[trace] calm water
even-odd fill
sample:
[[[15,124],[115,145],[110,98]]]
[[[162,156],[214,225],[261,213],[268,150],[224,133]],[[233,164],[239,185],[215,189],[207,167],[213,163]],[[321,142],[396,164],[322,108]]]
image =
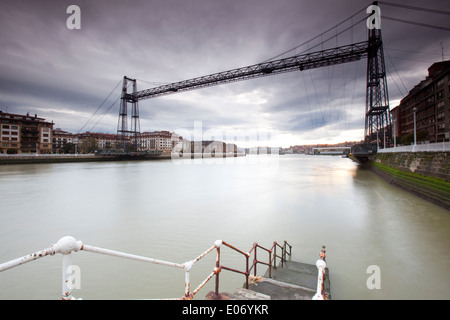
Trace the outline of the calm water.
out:
[[[95,163],[82,163],[0,166],[0,263],[46,248],[63,236],[70,235],[90,245],[181,263],[191,260],[213,245],[215,240],[222,239],[245,251],[249,251],[254,241],[269,248],[273,241],[287,241],[293,245],[293,260],[315,264],[322,245],[327,246],[327,264],[330,269],[332,299],[450,299],[450,249],[450,212],[391,186],[349,159],[327,156],[284,155],[277,157],[251,156],[228,159]],[[184,290],[184,271],[81,251],[73,254],[73,262],[81,269],[81,288],[73,290],[73,296],[85,299],[129,299],[182,297]],[[62,256],[57,254],[0,273],[0,299],[60,299]],[[193,266],[191,288],[195,288],[214,268],[215,253]],[[232,292],[244,282],[244,276],[222,271],[220,291]],[[225,248],[222,252],[222,264],[244,269],[244,259]],[[369,290],[366,284],[368,277],[367,268],[372,265],[379,266],[381,288]],[[212,282],[196,296],[201,300],[213,287]]]

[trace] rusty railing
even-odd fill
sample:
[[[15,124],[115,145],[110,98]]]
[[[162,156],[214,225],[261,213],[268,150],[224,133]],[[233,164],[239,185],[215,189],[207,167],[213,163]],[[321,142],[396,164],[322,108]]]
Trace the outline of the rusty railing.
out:
[[[9,269],[41,258],[50,255],[54,256],[57,252],[63,255],[62,300],[69,300],[75,299],[72,295],[72,273],[71,254],[80,250],[135,260],[182,269],[185,271],[185,293],[183,297],[176,299],[187,300],[192,299],[199,290],[210,280],[215,276],[215,289],[212,299],[221,299],[219,291],[219,275],[222,270],[226,270],[244,275],[247,290],[249,286],[249,277],[252,271],[255,277],[257,273],[257,264],[262,264],[268,266],[269,270],[269,277],[271,277],[272,268],[276,268],[276,259],[280,258],[282,267],[286,259],[286,255],[291,255],[292,246],[285,241],[282,247],[275,241],[270,249],[264,248],[255,242],[249,252],[244,252],[222,240],[217,240],[214,245],[192,260],[181,264],[121,252],[87,245],[70,237],[63,237],[56,243],[43,250],[0,264],[0,272],[5,271]],[[189,273],[194,265],[200,260],[212,251],[216,250],[216,262],[212,272],[192,292],[190,286],[191,282]],[[220,264],[220,249],[222,245],[228,247],[244,256],[245,260],[245,270],[238,270]],[[264,260],[258,258],[257,252],[258,248],[268,254],[268,259]],[[250,266],[249,260],[253,252],[253,260]],[[277,255],[277,246],[281,251],[281,255]]]
[[[283,246],[281,246],[276,242],[274,242],[272,247],[269,249],[263,247],[256,243],[254,243],[250,251],[246,253],[223,241],[222,240],[222,244],[228,247],[241,254],[245,257],[245,271],[241,270],[234,269],[220,264],[220,247],[217,248],[218,256],[216,263],[216,267],[219,271],[216,275],[216,282],[214,296],[213,298],[217,299],[221,298],[219,291],[219,274],[222,269],[237,273],[243,274],[245,277],[245,285],[247,290],[249,287],[249,277],[252,270],[255,277],[257,274],[257,264],[261,264],[265,265],[269,267],[269,277],[271,277],[271,273],[272,267],[276,269],[276,257],[280,258],[283,265],[286,260],[286,255],[291,255],[292,246],[285,241]],[[258,248],[268,253],[269,256],[266,262],[258,260],[257,250]],[[282,251],[281,256],[276,254],[276,248],[279,247]],[[253,260],[251,265],[249,264],[249,260],[253,251]],[[287,248],[289,248],[289,252],[287,252]],[[272,259],[272,252],[274,253]]]

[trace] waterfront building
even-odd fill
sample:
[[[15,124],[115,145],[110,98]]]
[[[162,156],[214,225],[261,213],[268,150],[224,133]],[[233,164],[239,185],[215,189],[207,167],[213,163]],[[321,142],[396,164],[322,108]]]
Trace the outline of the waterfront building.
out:
[[[151,150],[160,150],[164,154],[170,154],[174,145],[174,141],[172,139],[172,133],[168,131],[155,131],[151,132],[144,132],[140,134],[140,147],[142,151]]]
[[[52,152],[53,128],[54,123],[39,117],[35,114],[34,116],[8,113],[0,111],[0,125],[1,123],[0,138],[1,142],[0,149],[0,153],[17,154],[26,153],[49,154]]]
[[[53,130],[53,137],[52,152],[55,153],[64,153],[65,149],[68,144],[73,144],[74,135],[73,134],[63,130],[59,128]]]
[[[416,128],[416,139],[417,143],[430,142],[430,143],[446,141],[450,141],[450,60],[435,63],[428,68],[428,76],[411,90],[391,112],[397,144],[410,144],[414,142],[414,123]]]
[[[113,150],[119,147],[119,145],[122,140],[122,136],[116,134],[100,133],[86,132],[84,133],[76,134],[73,139],[73,143],[77,145],[77,152],[82,153],[91,153],[100,150]]]

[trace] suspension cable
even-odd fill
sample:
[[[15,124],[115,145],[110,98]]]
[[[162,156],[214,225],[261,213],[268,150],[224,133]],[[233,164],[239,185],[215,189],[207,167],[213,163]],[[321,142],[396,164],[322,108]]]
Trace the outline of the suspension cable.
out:
[[[383,1],[379,1],[379,3],[384,5],[397,7],[414,10],[422,11],[426,12],[439,14],[450,15],[450,12],[441,10],[424,8],[401,4],[388,2]]]
[[[80,133],[92,119],[106,102],[109,98],[114,92],[120,84],[122,81],[121,79],[113,89],[103,101],[97,108],[96,110],[86,122],[78,131],[77,133]]]
[[[390,20],[403,23],[415,25],[425,27],[437,29],[439,30],[450,31],[450,28],[446,27],[437,26],[428,24],[411,21],[407,20],[390,17],[383,16],[383,19]]]
[[[282,56],[303,46],[321,37],[325,34],[333,30],[337,29],[337,27],[343,24],[349,20],[353,20],[354,17],[362,12],[366,10],[366,8],[363,8],[351,16],[332,27],[328,29],[320,34],[294,47],[271,58],[267,59],[262,62],[265,62],[276,59]],[[302,53],[306,51],[310,50],[320,45],[350,29],[361,22],[367,18],[365,16],[365,18],[354,23],[349,27],[345,29],[331,37],[312,47],[302,52]]]

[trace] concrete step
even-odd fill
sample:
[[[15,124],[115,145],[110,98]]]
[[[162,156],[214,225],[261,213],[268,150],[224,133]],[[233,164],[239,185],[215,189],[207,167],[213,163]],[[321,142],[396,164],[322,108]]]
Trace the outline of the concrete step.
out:
[[[269,278],[263,278],[259,281],[249,285],[249,289],[256,292],[269,296],[271,300],[311,300],[314,295],[315,295],[316,291],[312,289],[288,283],[279,281]]]
[[[233,294],[231,299],[234,300],[270,300],[271,298],[270,296],[262,293],[247,289],[243,288],[238,288]]]
[[[221,300],[271,300],[271,297],[268,295],[248,289],[244,288],[239,288],[235,290],[235,292],[231,294],[226,292],[220,293],[219,298]],[[206,299],[213,300],[215,299],[213,290],[206,295]]]
[[[317,283],[318,273],[316,265],[301,263],[293,261],[285,261],[283,267],[281,267],[281,263],[276,269],[272,268],[272,278],[280,281],[298,285],[316,290],[317,288]],[[325,292],[330,292],[330,286],[329,271],[327,267],[325,270],[324,288]],[[265,277],[269,277],[267,270]]]
[[[316,294],[318,273],[316,266],[292,261],[284,262],[284,267],[278,266],[276,269],[272,268],[272,278],[269,278],[269,272],[267,271],[263,278],[258,281],[254,281],[249,285],[249,289],[260,293],[268,295],[274,300],[310,300]],[[326,299],[330,299],[330,283],[328,269],[326,269],[324,281],[324,289]]]

